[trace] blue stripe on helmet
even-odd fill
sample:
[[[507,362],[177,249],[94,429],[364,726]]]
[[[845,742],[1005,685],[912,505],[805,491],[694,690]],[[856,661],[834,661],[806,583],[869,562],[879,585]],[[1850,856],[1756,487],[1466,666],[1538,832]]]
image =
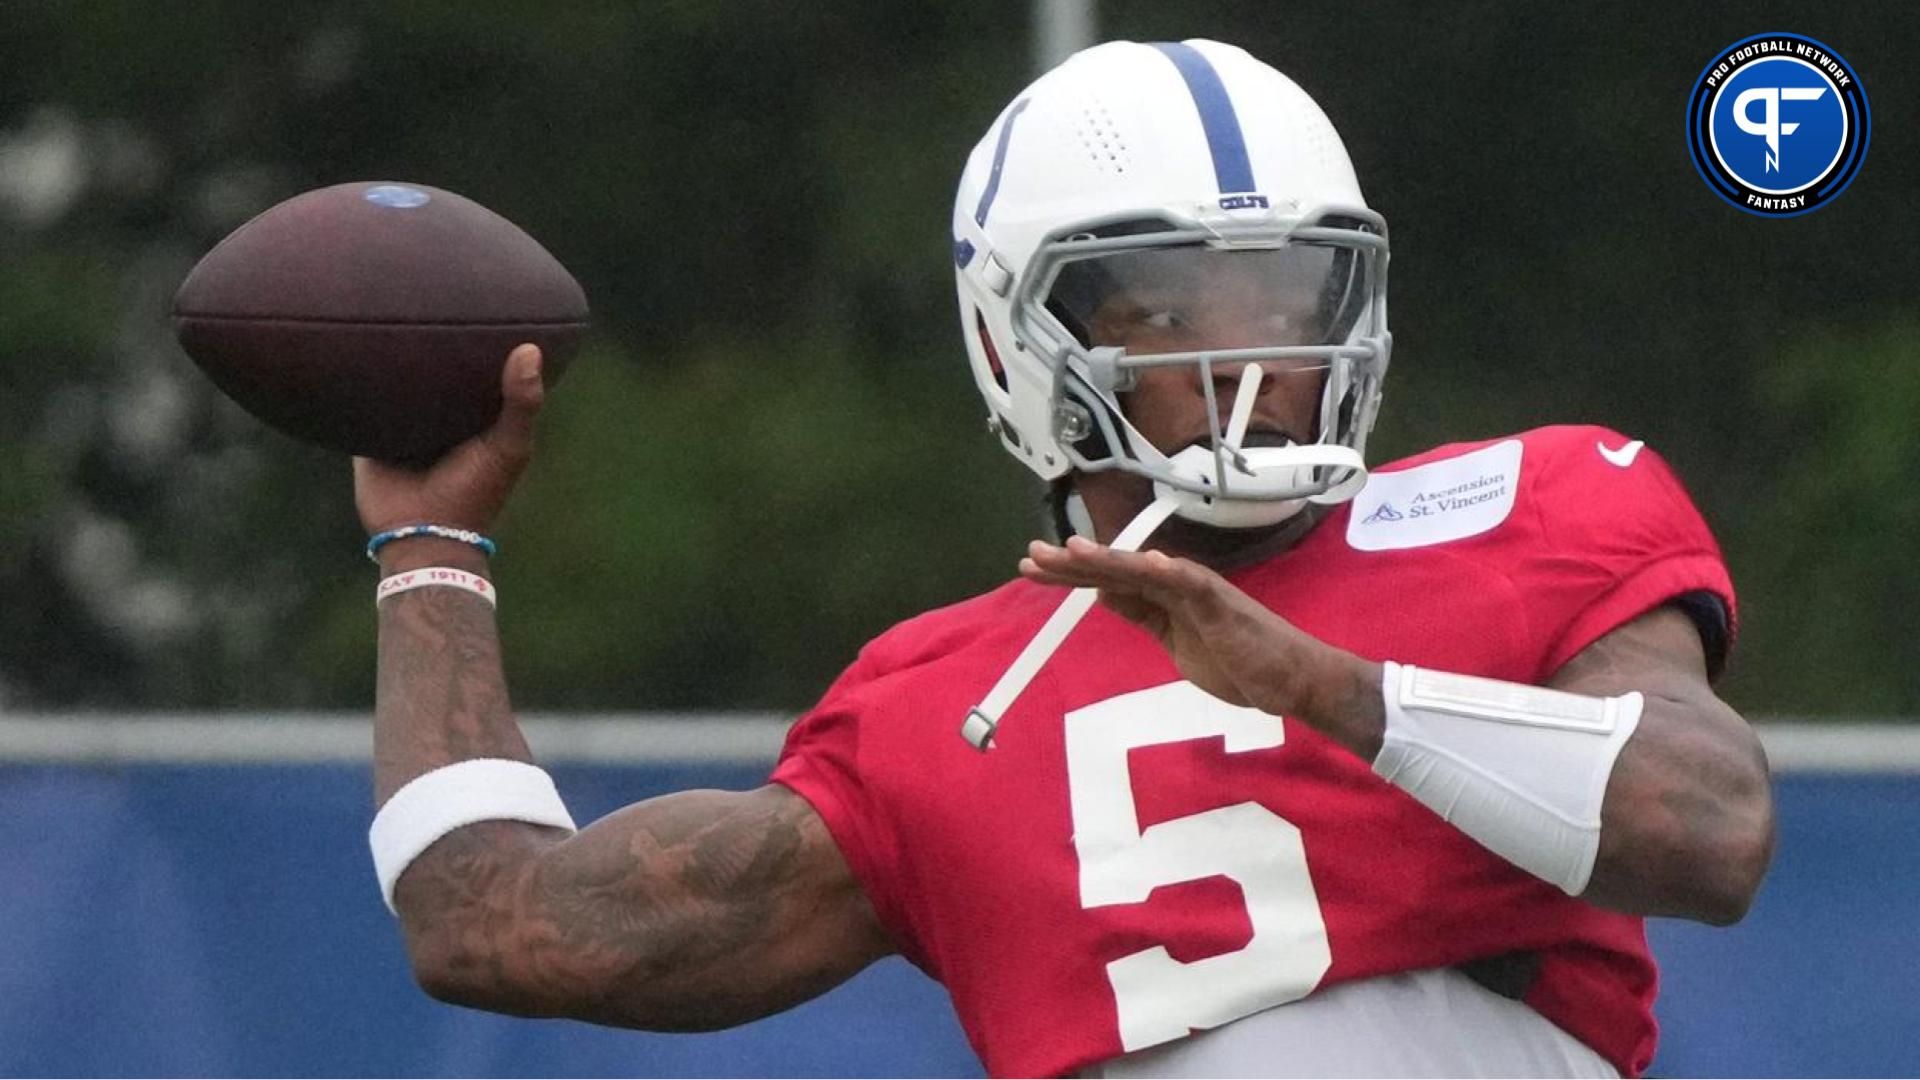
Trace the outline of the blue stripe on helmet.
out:
[[[1213,66],[1196,48],[1183,43],[1161,42],[1152,44],[1173,62],[1186,83],[1198,110],[1208,144],[1221,195],[1256,191],[1249,157],[1235,109],[1222,80]]]
[[[1000,131],[988,180],[975,212],[976,224],[984,226],[992,204],[996,198],[1009,148],[1010,138],[1014,123],[1029,104],[1030,99],[1022,98],[1011,107]]]

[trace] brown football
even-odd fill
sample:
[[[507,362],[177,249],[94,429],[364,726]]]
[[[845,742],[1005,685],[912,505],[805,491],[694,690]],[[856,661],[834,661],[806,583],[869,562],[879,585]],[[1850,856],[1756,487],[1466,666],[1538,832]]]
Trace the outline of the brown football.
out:
[[[557,259],[513,223],[461,195],[420,184],[368,181],[336,185],[295,196],[248,221],[201,259],[180,287],[174,301],[174,329],[183,348],[222,391],[255,416],[292,437],[341,451],[407,464],[423,464],[490,425],[501,407],[500,374],[507,352],[524,341],[540,345],[549,386],[565,371],[588,321],[584,291]]]

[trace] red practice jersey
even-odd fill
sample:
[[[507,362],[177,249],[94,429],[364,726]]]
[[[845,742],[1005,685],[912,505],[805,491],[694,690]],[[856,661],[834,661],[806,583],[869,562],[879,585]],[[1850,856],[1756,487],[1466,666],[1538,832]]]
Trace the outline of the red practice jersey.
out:
[[[1597,909],[1508,864],[1372,773],[1370,765],[1302,723],[1219,702],[1184,681],[1153,637],[1101,607],[1085,618],[1006,715],[991,753],[975,752],[958,728],[1066,593],[1019,581],[902,624],[872,642],[791,733],[772,778],[798,792],[819,811],[903,954],[947,987],[972,1045],[995,1075],[1056,1075],[1283,1004],[1337,982],[1523,952],[1538,960],[1522,1000],[1631,1075],[1653,1058],[1655,974],[1641,919]],[[1734,596],[1718,547],[1679,482],[1656,455],[1604,428],[1555,426],[1492,442],[1449,446],[1388,466],[1290,551],[1230,575],[1236,585],[1307,632],[1363,656],[1538,685],[1605,633],[1683,594],[1717,596],[1731,630]]]

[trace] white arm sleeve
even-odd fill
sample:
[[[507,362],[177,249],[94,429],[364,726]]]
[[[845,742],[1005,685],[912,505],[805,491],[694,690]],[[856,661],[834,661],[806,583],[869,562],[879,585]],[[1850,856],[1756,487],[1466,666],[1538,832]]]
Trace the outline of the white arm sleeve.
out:
[[[1389,662],[1385,664],[1386,735],[1373,769],[1496,854],[1575,896],[1585,890],[1597,855],[1602,808],[1608,781],[1620,751],[1636,728],[1644,705],[1641,693],[1599,698],[1503,681],[1428,670]]]

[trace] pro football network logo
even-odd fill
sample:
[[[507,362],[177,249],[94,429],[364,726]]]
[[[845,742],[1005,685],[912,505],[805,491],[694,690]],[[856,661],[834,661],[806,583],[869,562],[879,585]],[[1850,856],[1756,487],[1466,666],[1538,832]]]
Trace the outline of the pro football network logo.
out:
[[[1767,217],[1792,217],[1819,209],[1843,191],[1859,170],[1867,150],[1870,126],[1867,98],[1854,69],[1824,44],[1796,33],[1769,33],[1747,38],[1727,47],[1707,64],[1692,92],[1688,114],[1689,146],[1694,165],[1714,192],[1743,211]]]

